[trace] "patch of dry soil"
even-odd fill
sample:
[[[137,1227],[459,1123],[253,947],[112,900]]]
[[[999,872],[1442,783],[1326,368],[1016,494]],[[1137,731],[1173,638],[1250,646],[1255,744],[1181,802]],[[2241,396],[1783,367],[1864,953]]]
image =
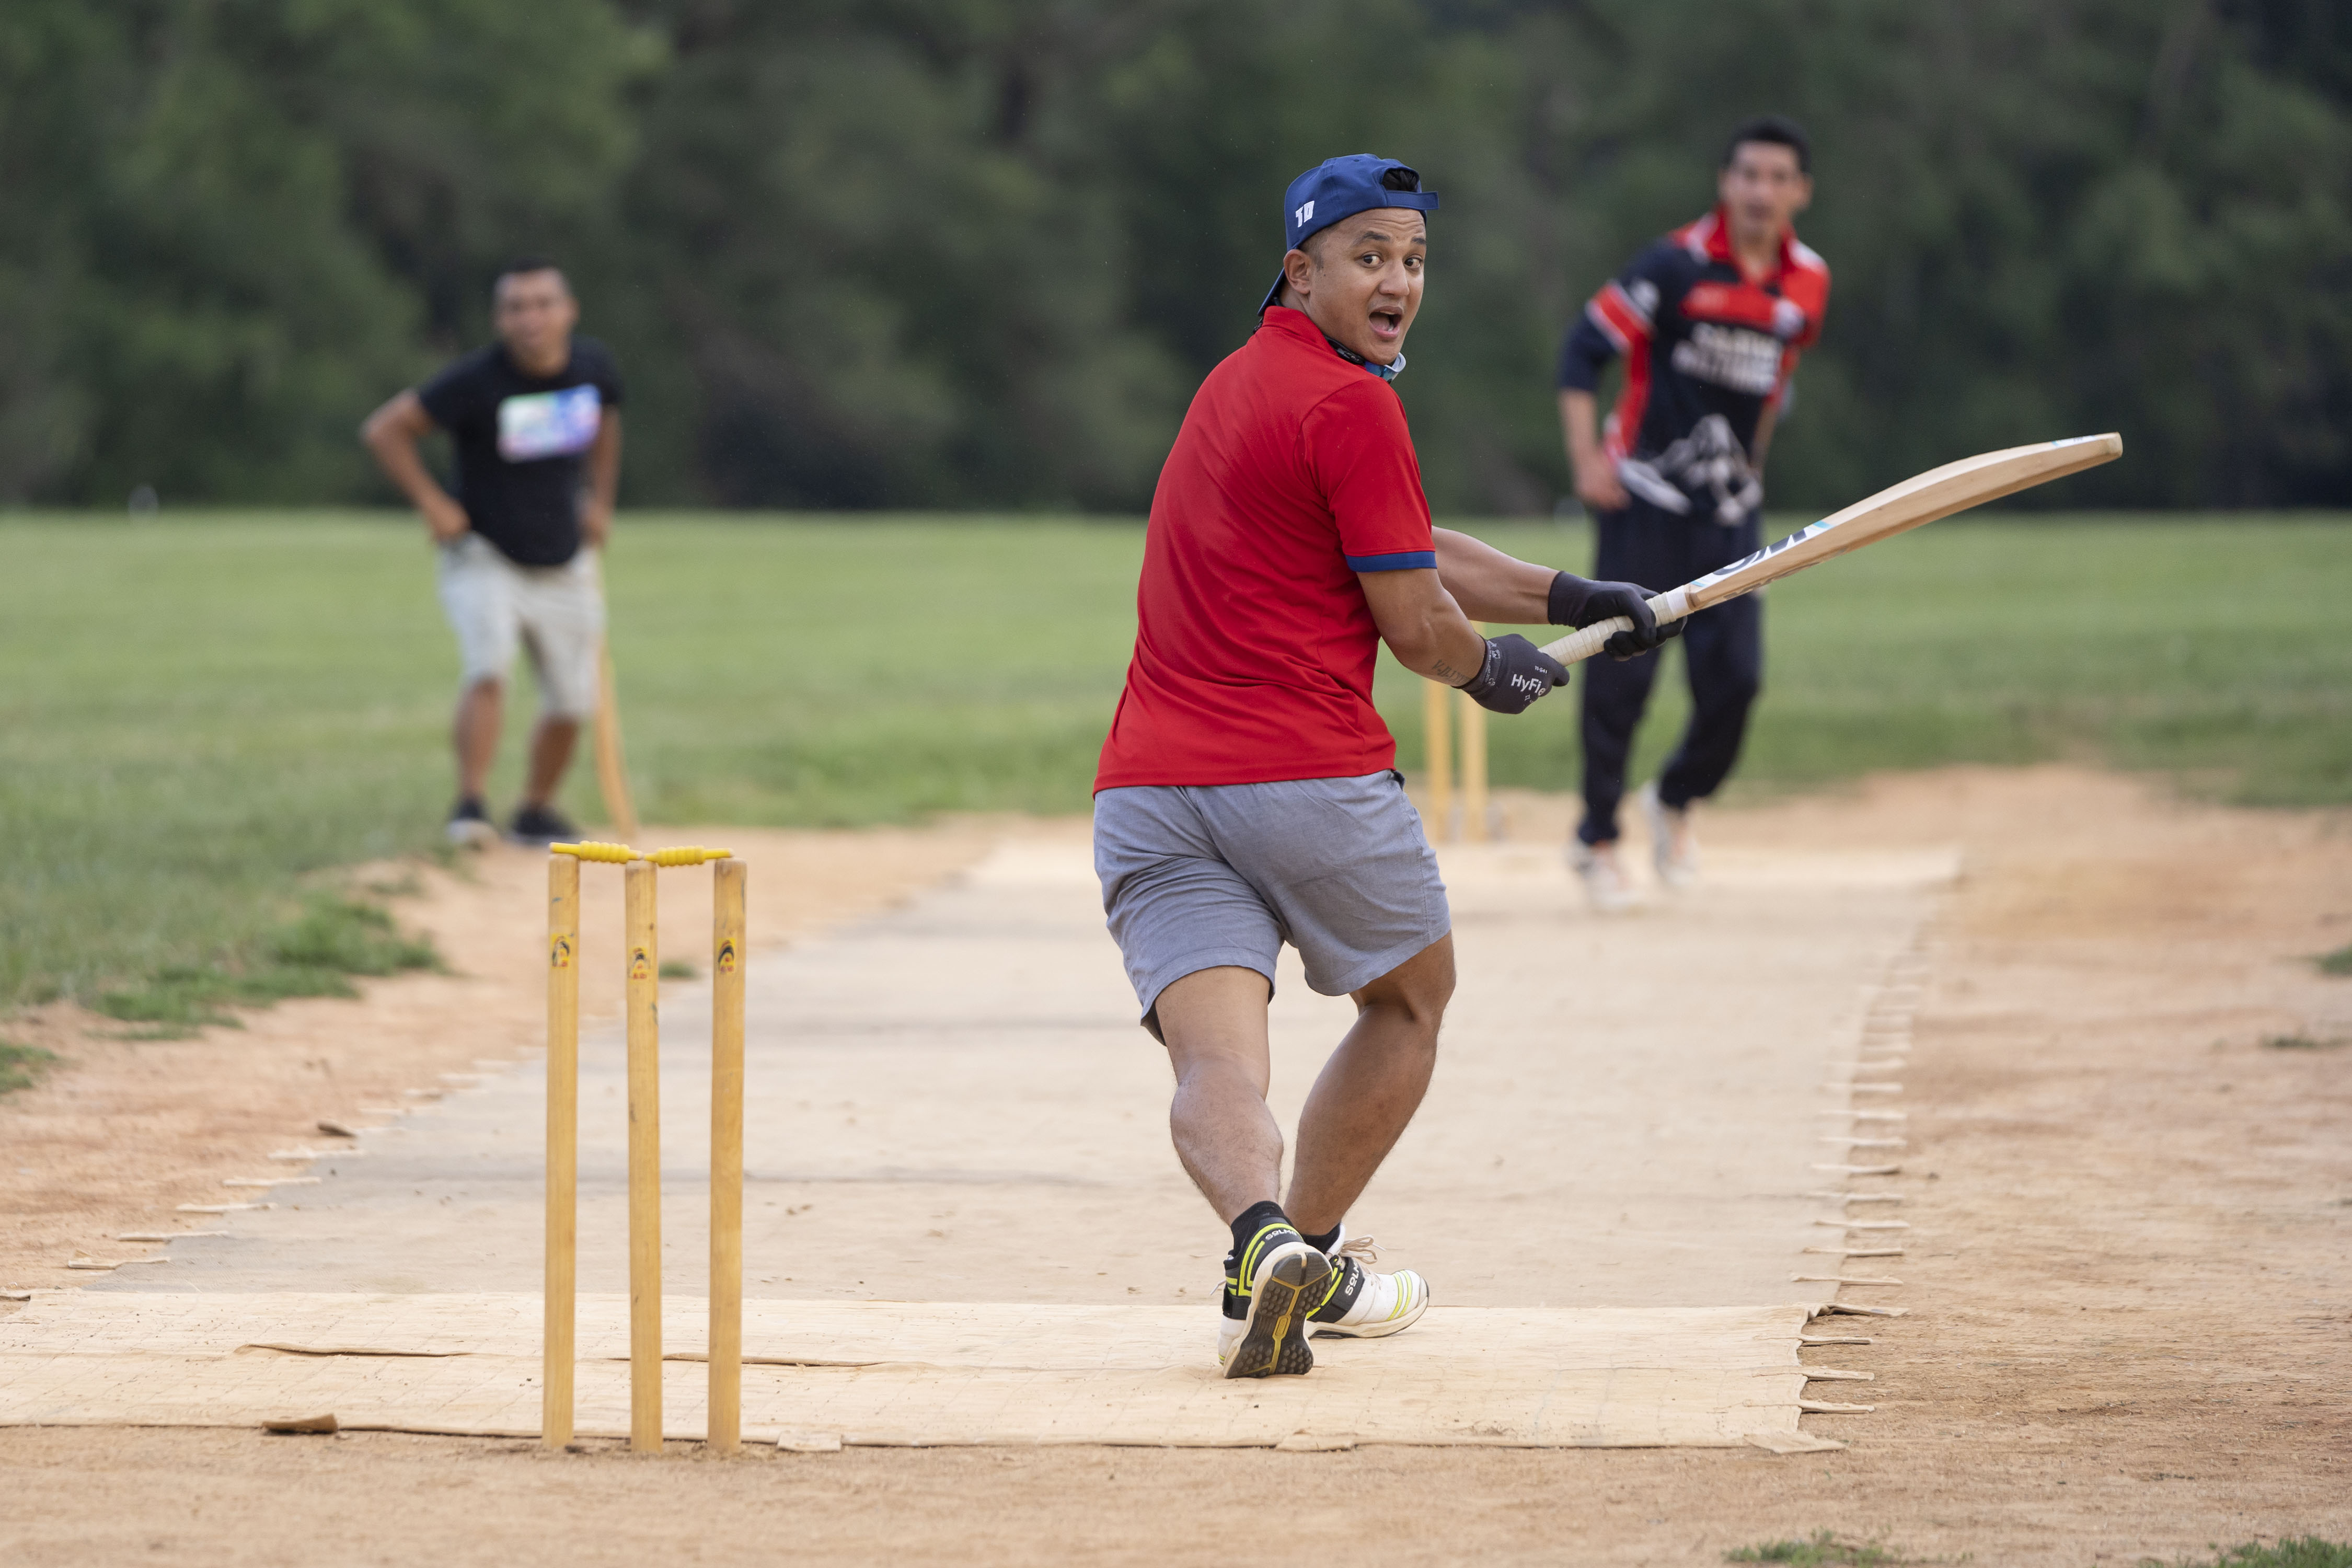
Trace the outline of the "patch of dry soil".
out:
[[[1863,1327],[1875,1343],[1816,1352],[1825,1363],[1874,1372],[1872,1415],[1806,1418],[1852,1447],[1804,1457],[1715,1451],[979,1449],[635,1460],[613,1448],[549,1458],[525,1445],[367,1435],[304,1439],[205,1430],[0,1431],[0,1551],[11,1563],[816,1562],[1223,1563],[1274,1554],[1370,1553],[1384,1563],[1718,1563],[1728,1547],[1831,1527],[1922,1559],[1994,1564],[2126,1564],[2284,1532],[2352,1538],[2352,984],[2319,975],[2308,956],[2352,941],[2352,814],[2242,812],[2177,803],[2137,780],[2056,768],[1884,776],[1848,794],[1717,814],[1707,826],[1719,847],[1965,845],[1967,871],[1938,921],[1903,1091],[1881,1102],[1905,1112],[1903,1258],[1870,1261],[1906,1283],[1864,1293],[1911,1315]],[[5,1255],[18,1270],[260,1153],[315,1117],[512,1047],[537,1024],[537,938],[503,902],[474,917],[482,952],[520,945],[510,969],[444,939],[480,979],[401,981],[281,1037],[257,1019],[248,1039],[99,1052],[69,1040],[74,1068],[0,1113],[13,1175],[4,1199],[33,1220]],[[979,851],[950,835],[859,836],[909,887]],[[1517,832],[1557,831],[1563,804],[1525,796],[1507,803]],[[862,896],[885,884],[845,841],[835,866]],[[436,886],[418,923],[451,919],[471,891]]]

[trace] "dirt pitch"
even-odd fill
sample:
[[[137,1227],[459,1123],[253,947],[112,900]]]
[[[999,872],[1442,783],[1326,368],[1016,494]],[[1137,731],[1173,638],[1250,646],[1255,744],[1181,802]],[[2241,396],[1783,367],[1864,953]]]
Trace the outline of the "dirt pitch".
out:
[[[0,1430],[0,1552],[10,1563],[746,1563],[775,1561],[1209,1563],[1244,1558],[1280,1508],[1303,1552],[1369,1552],[1394,1563],[1713,1563],[1730,1547],[1830,1527],[1927,1562],[2129,1564],[2278,1534],[2352,1535],[2352,981],[2322,977],[2309,958],[2352,942],[2352,814],[2243,813],[2179,804],[2137,781],[2052,768],[1881,777],[1853,793],[1718,815],[1718,844],[1964,844],[1968,873],[1943,910],[1906,1085],[1906,1318],[1835,1353],[1837,1364],[1874,1372],[1873,1415],[1806,1417],[1806,1427],[1852,1443],[1839,1453],[1367,1449],[1325,1454],[1126,1449],[882,1451],[644,1461],[611,1449],[550,1458],[525,1444],[363,1435],[325,1438],[162,1429]],[[113,1258],[144,1250],[111,1242],[277,1147],[320,1140],[312,1123],[415,1091],[527,1042],[536,1024],[537,941],[499,916],[539,873],[535,858],[510,857],[402,904],[467,972],[381,985],[364,1004],[297,1004],[193,1043],[134,1045],[86,1036],[87,1020],[55,1011],[11,1036],[53,1045],[69,1062],[43,1087],[0,1102],[0,1283],[56,1286],[74,1248]],[[996,830],[971,823],[926,833],[761,836],[759,850],[795,867],[799,897],[772,914],[770,938],[876,907],[978,857]],[[1561,802],[1514,798],[1514,831],[1550,836],[1566,821]]]

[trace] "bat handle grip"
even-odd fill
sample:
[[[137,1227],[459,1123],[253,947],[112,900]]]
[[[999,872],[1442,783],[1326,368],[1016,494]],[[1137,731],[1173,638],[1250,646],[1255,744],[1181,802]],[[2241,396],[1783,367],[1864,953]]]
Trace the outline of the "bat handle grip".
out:
[[[1540,650],[1564,664],[1572,665],[1588,659],[1601,652],[1608,640],[1618,633],[1634,629],[1631,617],[1614,616],[1577,630],[1545,647]],[[1657,621],[1665,622],[1682,618],[1691,613],[1686,589],[1679,588],[1649,598],[1646,602]]]

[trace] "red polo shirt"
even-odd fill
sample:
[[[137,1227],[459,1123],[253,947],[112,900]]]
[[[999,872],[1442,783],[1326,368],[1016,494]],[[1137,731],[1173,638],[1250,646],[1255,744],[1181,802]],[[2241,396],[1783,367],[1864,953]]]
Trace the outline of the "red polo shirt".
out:
[[[1152,507],[1138,595],[1139,632],[1124,692],[1100,758],[1096,790],[1138,785],[1206,785],[1360,775],[1393,766],[1394,742],[1370,701],[1379,635],[1356,573],[1435,566],[1431,521],[1402,406],[1386,380],[1340,357],[1306,314],[1275,306],[1247,342],[1211,373],[1193,400],[1160,476]]]

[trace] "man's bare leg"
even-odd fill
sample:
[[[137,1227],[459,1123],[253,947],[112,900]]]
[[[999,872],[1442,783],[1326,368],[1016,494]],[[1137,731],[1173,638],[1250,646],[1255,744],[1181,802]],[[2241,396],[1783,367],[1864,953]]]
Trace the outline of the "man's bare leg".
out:
[[[1154,1008],[1177,1080],[1170,1118],[1172,1140],[1184,1168],[1226,1224],[1258,1203],[1272,1201],[1279,1190],[1283,1135],[1265,1100],[1270,1075],[1267,1023],[1270,987],[1265,976],[1246,967],[1221,966],[1186,975],[1160,991]]]
[[[1434,1068],[1439,1026],[1455,983],[1450,934],[1351,995],[1360,1008],[1358,1018],[1318,1077],[1300,1117],[1293,1178],[1284,1210],[1306,1236],[1322,1236],[1338,1227],[1417,1110]]]
[[[479,799],[484,792],[501,733],[503,715],[503,682],[495,676],[477,680],[460,694],[453,721],[453,746],[457,760],[460,798]]]
[[[1265,976],[1245,967],[1223,966],[1191,973],[1160,992],[1154,1010],[1178,1079],[1170,1116],[1172,1138],[1185,1168],[1234,1235],[1219,1324],[1218,1357],[1227,1378],[1303,1374],[1313,1369],[1309,1316],[1335,1288],[1333,1266],[1285,1219],[1274,1199],[1279,1184],[1282,1135],[1265,1101],[1269,1078],[1266,1010],[1271,990]]]
[[[572,755],[581,727],[580,721],[542,715],[534,728],[530,741],[527,782],[521,803],[526,806],[547,806],[558,789]]]

